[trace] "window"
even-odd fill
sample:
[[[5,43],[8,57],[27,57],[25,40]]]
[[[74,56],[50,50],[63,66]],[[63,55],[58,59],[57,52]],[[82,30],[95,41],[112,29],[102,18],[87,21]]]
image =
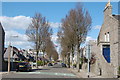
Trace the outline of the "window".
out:
[[[105,42],[106,40],[106,32],[105,34]]]
[[[109,32],[107,32],[107,41],[109,42],[110,41],[109,38]]]

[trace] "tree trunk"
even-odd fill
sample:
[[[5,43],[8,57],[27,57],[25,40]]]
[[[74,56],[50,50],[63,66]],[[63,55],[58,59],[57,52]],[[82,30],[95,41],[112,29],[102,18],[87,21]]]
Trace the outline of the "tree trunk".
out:
[[[79,44],[77,47],[77,69],[79,73],[80,71],[80,48],[79,50],[80,46]]]
[[[70,68],[70,53],[68,53],[68,68]]]
[[[65,56],[65,64],[67,64],[67,56]]]
[[[45,56],[45,51],[43,51],[43,65],[45,65],[45,59],[44,54]]]
[[[51,56],[49,56],[49,59],[51,63]]]
[[[38,52],[37,50],[36,59],[36,68],[38,68],[38,63],[37,65],[38,59]]]
[[[63,59],[63,63],[65,63],[65,56]]]
[[[36,56],[36,68],[38,68],[38,63],[37,65],[38,59],[38,52],[39,54],[38,47],[38,28],[36,26],[36,53],[37,51]]]
[[[72,53],[71,51],[72,58],[71,56],[72,60],[71,58],[72,62],[72,67],[73,69],[74,60],[73,62],[74,55],[74,51],[72,46]]]

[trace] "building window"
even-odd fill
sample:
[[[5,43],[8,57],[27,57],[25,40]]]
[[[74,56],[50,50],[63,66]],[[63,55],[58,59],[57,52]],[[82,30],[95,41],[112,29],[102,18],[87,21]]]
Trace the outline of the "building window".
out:
[[[110,41],[109,36],[109,32],[107,32],[107,41],[109,42]]]
[[[106,32],[105,34],[105,42],[106,40]]]

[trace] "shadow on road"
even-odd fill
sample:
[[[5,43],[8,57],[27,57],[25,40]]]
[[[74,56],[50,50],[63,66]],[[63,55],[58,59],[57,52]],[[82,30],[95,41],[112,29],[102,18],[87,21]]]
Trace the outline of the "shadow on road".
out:
[[[33,71],[42,70],[51,70],[49,69],[32,69],[32,73]]]
[[[66,68],[64,67],[51,67],[54,68]]]

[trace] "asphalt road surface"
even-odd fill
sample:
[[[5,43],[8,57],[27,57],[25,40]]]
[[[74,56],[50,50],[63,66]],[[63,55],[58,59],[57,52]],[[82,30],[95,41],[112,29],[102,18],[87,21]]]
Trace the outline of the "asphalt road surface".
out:
[[[71,71],[70,71],[66,68],[61,67],[61,65],[59,64],[55,64],[57,65],[51,66],[53,67],[49,66],[39,69],[34,69],[30,72],[10,72],[12,73],[2,75],[2,78],[77,78],[75,74],[71,73]]]

